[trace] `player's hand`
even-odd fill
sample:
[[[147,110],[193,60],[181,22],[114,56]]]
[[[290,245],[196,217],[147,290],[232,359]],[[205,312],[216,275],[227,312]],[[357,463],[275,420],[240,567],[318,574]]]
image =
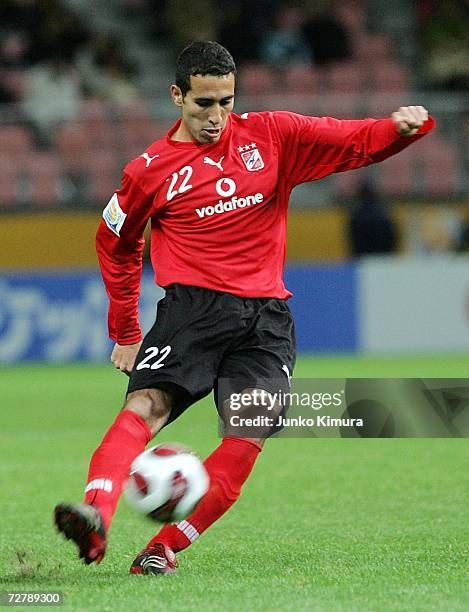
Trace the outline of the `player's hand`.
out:
[[[120,345],[116,343],[111,355],[111,361],[117,369],[118,369],[129,376],[134,366],[136,357],[142,343],[141,341],[137,343],[129,345]]]
[[[395,112],[391,116],[395,124],[397,132],[400,136],[409,137],[415,135],[420,127],[428,120],[428,111],[422,106],[409,106],[407,107],[401,107]]]

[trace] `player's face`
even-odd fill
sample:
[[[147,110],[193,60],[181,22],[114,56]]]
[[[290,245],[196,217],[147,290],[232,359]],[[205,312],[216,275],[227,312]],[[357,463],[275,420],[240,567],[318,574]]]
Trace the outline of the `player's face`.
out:
[[[191,88],[183,98],[179,88],[175,84],[171,88],[171,93],[175,104],[181,108],[182,114],[182,123],[176,135],[179,140],[196,141],[203,144],[214,144],[219,140],[228,118],[233,109],[235,81],[234,73],[221,76],[191,76]]]

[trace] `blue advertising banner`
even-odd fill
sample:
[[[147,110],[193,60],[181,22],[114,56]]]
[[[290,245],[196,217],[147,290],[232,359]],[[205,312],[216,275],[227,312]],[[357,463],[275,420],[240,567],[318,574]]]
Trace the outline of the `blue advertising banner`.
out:
[[[299,351],[320,352],[353,352],[359,349],[358,326],[358,318],[357,273],[355,264],[335,265],[309,265],[290,267],[286,269],[285,278],[286,286],[294,295],[288,302],[294,316]]]
[[[48,361],[63,362],[79,360],[108,360],[113,344],[108,340],[107,319],[107,299],[99,272],[78,271],[64,273],[1,274],[0,279],[0,363],[12,363],[24,361]],[[165,293],[153,283],[152,275],[147,273],[142,282],[142,292],[140,302],[141,321],[144,329],[149,329],[154,321],[156,301]]]
[[[112,346],[107,334],[107,299],[99,272],[95,271],[75,271],[71,272],[23,273],[5,273],[0,276],[0,362],[5,364],[26,361],[48,361],[63,362],[79,360],[99,361],[108,359]],[[286,272],[286,284],[295,295],[289,303],[295,317],[299,351],[352,351],[357,349],[355,274],[353,266],[305,267],[289,267]],[[144,332],[149,330],[155,319],[156,304],[165,292],[154,284],[151,270],[143,274],[140,304],[140,320]]]

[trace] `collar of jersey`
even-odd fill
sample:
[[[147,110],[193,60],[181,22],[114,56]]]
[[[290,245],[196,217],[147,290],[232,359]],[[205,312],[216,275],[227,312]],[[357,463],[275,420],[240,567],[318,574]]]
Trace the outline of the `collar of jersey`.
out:
[[[200,148],[209,149],[214,148],[218,146],[228,138],[229,133],[231,130],[231,114],[227,120],[226,126],[221,135],[219,141],[213,144],[201,143],[194,141],[175,141],[170,137],[176,132],[180,125],[182,120],[180,117],[176,122],[171,128],[167,134],[166,139],[168,145],[173,146],[179,148]]]

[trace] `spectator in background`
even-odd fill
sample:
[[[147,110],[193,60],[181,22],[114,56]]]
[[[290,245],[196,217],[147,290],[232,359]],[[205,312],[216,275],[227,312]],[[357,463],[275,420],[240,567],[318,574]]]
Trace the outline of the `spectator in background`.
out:
[[[280,69],[296,65],[310,65],[311,59],[308,44],[302,30],[305,18],[303,10],[297,6],[293,5],[288,5],[284,6],[280,6],[274,17],[274,21],[272,29],[267,32],[261,45],[260,56],[263,61],[272,66]]]
[[[194,41],[204,40],[208,39],[215,40],[217,29],[216,15],[217,17],[217,8],[211,0],[199,0],[195,3],[190,0],[172,0],[167,4],[166,15],[166,23],[173,36],[174,43],[177,47],[184,46]]]
[[[81,100],[81,91],[79,75],[71,63],[60,56],[53,56],[50,60],[38,65],[31,69],[26,82],[26,88],[23,107],[27,117],[31,122],[37,136],[39,144],[47,146],[53,136],[54,129],[60,122],[77,119]]]
[[[117,40],[102,35],[96,37],[91,44],[86,47],[77,54],[77,65],[86,95],[121,105],[132,104],[138,97],[138,91],[132,80],[135,71],[124,56]]]
[[[138,19],[144,16],[146,25],[146,30],[152,43],[156,40],[167,45],[171,43],[172,34],[167,19],[167,13],[170,0],[122,0],[124,7],[124,11],[129,15]]]
[[[427,81],[430,86],[445,90],[462,91],[469,91],[469,41],[467,33],[469,18],[469,7],[467,2],[456,0],[444,0],[437,2],[425,1],[421,0],[418,5],[421,24],[422,41],[426,66]]]
[[[90,32],[77,16],[58,0],[37,0],[41,12],[39,27],[32,32],[33,38],[32,52],[34,53],[34,63],[46,60],[53,56],[60,56],[67,61],[72,61],[77,51],[91,40]]]
[[[31,40],[27,33],[23,31],[10,31],[1,36],[0,37],[0,67],[5,70],[23,70],[29,66],[28,56],[30,52]]]
[[[58,0],[1,0],[0,7],[0,29],[26,34],[31,41],[29,47],[28,64],[34,64],[41,63],[49,59],[52,54],[60,54],[68,59],[72,58],[76,50],[88,42],[90,38],[90,34],[87,28],[74,13]]]
[[[11,104],[19,102],[23,98],[24,90],[25,75],[29,66],[28,57],[30,45],[30,39],[27,33],[23,31],[9,31],[0,37],[0,104]]]
[[[468,43],[461,44],[456,40],[452,40],[448,39],[434,48],[427,61],[427,75],[430,86],[443,90],[458,91],[469,91],[469,50]]]
[[[267,28],[267,24],[259,26],[252,17],[250,7],[244,2],[242,2],[232,0],[225,3],[225,8],[220,16],[221,20],[216,39],[224,46],[231,49],[238,62],[240,65],[250,61],[257,61],[259,58],[259,47],[262,39]],[[241,31],[244,36],[239,36]]]
[[[309,46],[312,59],[315,65],[326,65],[332,62],[341,61],[349,59],[352,55],[350,37],[345,27],[330,8],[310,8],[308,12],[309,17],[303,25],[303,34]]]
[[[2,0],[0,3],[0,29],[4,31],[11,31],[27,33],[28,35],[38,30],[41,26],[41,21],[44,16],[39,6],[39,0]]]
[[[385,254],[395,252],[397,247],[397,232],[396,225],[386,209],[379,194],[369,182],[363,182],[358,191],[356,204],[352,210],[349,223],[349,237],[352,256],[357,257],[370,254]]]
[[[457,249],[458,251],[464,253],[469,253],[469,220],[466,219],[461,221],[459,241],[458,240]]]
[[[32,33],[40,27],[41,18],[37,0],[1,0],[0,5],[0,104],[14,104],[22,101],[24,93],[26,74],[33,62],[33,54]]]
[[[128,16],[139,15],[148,9],[150,4],[149,0],[119,0],[120,7]],[[162,0],[158,0],[159,3]]]

